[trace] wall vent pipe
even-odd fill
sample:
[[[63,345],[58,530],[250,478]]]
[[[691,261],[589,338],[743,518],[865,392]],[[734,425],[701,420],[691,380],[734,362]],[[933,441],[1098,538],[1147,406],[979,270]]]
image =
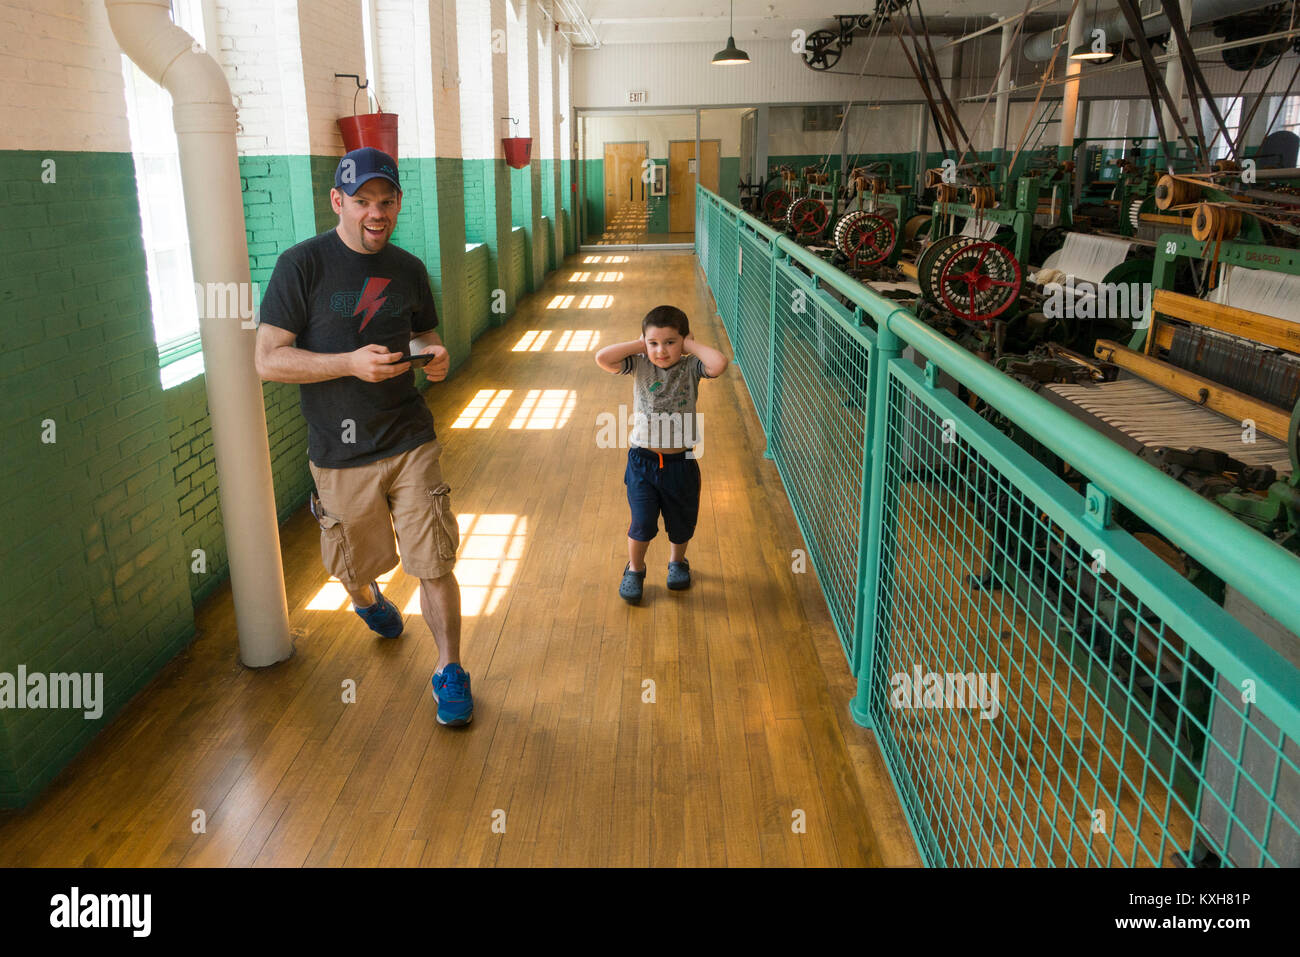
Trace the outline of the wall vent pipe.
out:
[[[236,310],[228,319],[201,314],[199,322],[223,523],[228,551],[241,662],[254,668],[269,665],[292,655],[261,379],[254,368],[255,335]],[[218,283],[220,290],[238,289],[237,302],[249,302],[250,274],[236,142],[236,114],[229,85],[219,64],[170,19],[170,0],[104,0],[112,31],[124,53],[172,97],[195,282],[205,290]]]

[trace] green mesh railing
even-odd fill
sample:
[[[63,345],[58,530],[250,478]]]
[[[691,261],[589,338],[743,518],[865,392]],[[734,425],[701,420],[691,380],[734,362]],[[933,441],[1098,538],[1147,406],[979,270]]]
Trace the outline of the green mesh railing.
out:
[[[743,375],[760,421],[766,422],[768,418],[769,377],[771,344],[770,337],[771,328],[772,256],[770,241],[742,223],[739,230],[740,255],[737,282],[737,307],[734,321],[725,324],[733,346],[734,358]],[[751,266],[745,268],[746,259]]]
[[[1239,605],[1252,603],[1293,634],[1300,633],[1300,560],[920,323],[912,316],[701,188],[697,192],[697,249],[791,504],[858,687],[853,717],[873,728],[923,858],[931,865],[1300,865],[1300,672],[1272,645],[1193,586],[1174,566],[1183,552],[1224,581]],[[1082,478],[1069,486],[991,423],[1004,421],[1071,463]],[[991,406],[983,418],[940,384],[942,370]],[[1132,535],[1111,520],[1121,508],[1152,531]],[[901,357],[908,344],[924,357],[922,367]]]

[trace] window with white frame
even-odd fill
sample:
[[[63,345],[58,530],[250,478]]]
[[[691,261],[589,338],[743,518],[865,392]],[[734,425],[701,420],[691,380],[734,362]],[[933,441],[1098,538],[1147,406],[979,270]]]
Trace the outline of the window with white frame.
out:
[[[1275,101],[1272,108],[1277,114],[1276,121],[1272,123],[1271,131],[1286,130],[1300,135],[1300,95],[1290,95],[1283,98],[1280,109]]]
[[[192,263],[181,180],[178,146],[173,126],[171,96],[123,54],[122,65],[131,147],[134,161],[155,337],[164,389],[199,375],[203,371]],[[201,0],[172,0],[172,19],[203,45],[205,40]]]
[[[1217,108],[1224,121],[1224,130],[1219,132],[1211,110],[1205,108],[1207,138],[1212,142],[1211,153],[1212,159],[1226,158],[1231,155],[1231,144],[1235,142],[1239,134],[1242,116],[1242,97],[1216,98]]]

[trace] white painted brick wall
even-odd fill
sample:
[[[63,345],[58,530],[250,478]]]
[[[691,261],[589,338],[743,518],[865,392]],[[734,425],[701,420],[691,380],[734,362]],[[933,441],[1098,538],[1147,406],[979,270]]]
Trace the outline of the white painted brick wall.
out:
[[[558,108],[563,117],[558,138],[560,158],[567,160],[573,157],[573,143],[576,126],[570,93],[571,89],[571,73],[573,54],[566,39],[557,45],[558,51]]]
[[[418,66],[428,67],[427,43],[420,44],[420,36],[428,37],[428,6],[423,0],[378,0],[375,4],[376,43],[380,50],[378,84],[381,104],[385,111],[398,113],[399,151],[402,156],[432,156],[433,132],[422,120],[415,76]]]
[[[5,89],[4,105],[0,107],[0,148],[11,150],[56,151],[130,151],[130,142],[122,77],[121,52],[112,33],[102,0],[10,0],[0,8],[0,81]]]
[[[496,116],[491,69],[490,9],[480,0],[457,0],[457,39],[460,111],[462,128],[462,154],[465,159],[484,159],[493,157],[492,132]]]
[[[487,0],[491,6],[490,36],[492,43],[491,67],[494,110],[491,118],[492,124],[491,142],[494,158],[504,158],[504,150],[500,142],[504,136],[515,135],[506,128],[511,125],[500,118],[511,113],[510,85],[511,75],[509,24],[507,6],[515,0]],[[502,37],[507,40],[501,53],[502,45],[498,42]]]
[[[426,85],[430,87],[434,138],[433,151],[425,155],[459,159],[462,155],[461,104],[456,79],[459,70],[458,29],[455,3],[448,5],[447,0],[429,0],[430,37],[429,50],[430,69],[425,75]]]
[[[536,77],[536,95],[529,98],[536,103],[537,119],[533,156],[538,159],[552,159],[554,155],[554,131],[555,122],[552,51],[545,32],[551,25],[543,18],[539,18],[539,28],[534,32],[531,45],[537,62]]]
[[[299,41],[297,0],[277,0],[271,5],[251,4],[242,0],[216,0],[218,37],[208,39],[208,45],[223,68],[230,85],[238,113],[237,151],[242,155],[306,154],[309,146],[301,49]]]
[[[353,73],[364,77],[366,73],[360,1],[356,0],[298,0],[298,21],[301,44],[309,152],[315,155],[343,155],[343,141],[337,125],[338,117],[352,114],[356,84],[351,78],[335,78],[334,73]],[[364,94],[356,98],[357,112],[368,112]]]
[[[534,57],[530,54],[528,28],[528,0],[506,0],[508,50],[507,54],[508,66],[509,114],[517,123],[502,122],[502,136],[528,137],[532,135],[529,120],[530,60]]]

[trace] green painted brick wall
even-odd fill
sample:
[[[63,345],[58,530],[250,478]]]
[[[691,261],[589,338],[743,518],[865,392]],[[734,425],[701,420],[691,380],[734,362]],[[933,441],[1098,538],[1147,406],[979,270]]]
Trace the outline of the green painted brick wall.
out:
[[[485,244],[479,243],[468,248],[465,255],[466,297],[465,302],[472,337],[476,338],[490,327],[491,292],[494,287],[489,283],[489,250]]]
[[[228,575],[204,376],[165,391],[160,386],[132,157],[128,154],[0,152],[0,194],[18,227],[0,234],[0,301],[7,315],[0,367],[5,396],[0,428],[8,455],[0,468],[7,492],[0,516],[11,536],[4,560],[6,629],[0,647],[0,671],[102,671],[105,675],[104,717],[95,722],[67,710],[0,711],[0,808],[25,805],[194,636],[193,607]],[[404,208],[395,240],[427,263],[454,369],[468,357],[470,343],[487,325],[483,318],[494,275],[491,243],[465,253],[467,213],[464,164],[459,160],[403,158]],[[327,195],[338,159],[331,156],[265,156],[240,158],[251,277],[264,285],[283,250],[337,224]],[[311,486],[298,387],[266,382],[264,390],[277,508],[282,521],[304,503]],[[495,181],[497,201],[483,207],[486,234],[508,237],[509,312],[526,292],[529,239],[524,229],[510,229],[509,179],[503,162],[481,161],[481,178]],[[56,159],[56,183],[40,184],[41,161]],[[194,548],[206,551],[206,575],[190,572]],[[41,421],[54,419],[57,442],[40,443]],[[44,596],[40,604],[17,599],[33,592]]]
[[[520,296],[539,287],[541,278],[541,269],[537,256],[539,241],[532,217],[533,201],[538,189],[538,183],[534,173],[540,161],[534,161],[522,169],[508,168],[510,188],[511,225],[524,231],[524,252],[522,261],[511,259],[515,266],[523,270],[522,281],[518,276],[512,279],[513,287],[520,290]]]
[[[513,289],[511,293],[512,298],[517,301],[525,294],[526,256],[527,245],[525,231],[522,227],[513,227],[510,238],[510,257],[512,273]]]
[[[582,160],[583,201],[585,209],[585,225],[582,232],[582,242],[591,242],[600,237],[605,230],[604,215],[604,158]]]
[[[562,207],[564,214],[562,218],[564,226],[564,253],[569,255],[576,251],[577,245],[575,227],[575,211],[578,207],[576,194],[574,190],[574,161],[566,160],[559,163]]]
[[[553,271],[555,267],[553,247],[554,227],[550,218],[543,216],[539,224],[539,235],[544,246],[546,273]]]
[[[103,672],[104,714],[88,721],[79,710],[0,710],[0,806],[19,806],[30,800],[194,635],[189,575],[172,475],[168,424],[158,372],[132,157],[125,153],[0,151],[0,176],[10,225],[0,238],[0,300],[6,317],[0,371],[3,393],[0,433],[7,453],[0,467],[6,492],[0,505],[0,522],[6,530],[0,671]],[[43,160],[54,159],[55,182],[41,183]],[[42,422],[53,421],[55,442],[41,442]]]

